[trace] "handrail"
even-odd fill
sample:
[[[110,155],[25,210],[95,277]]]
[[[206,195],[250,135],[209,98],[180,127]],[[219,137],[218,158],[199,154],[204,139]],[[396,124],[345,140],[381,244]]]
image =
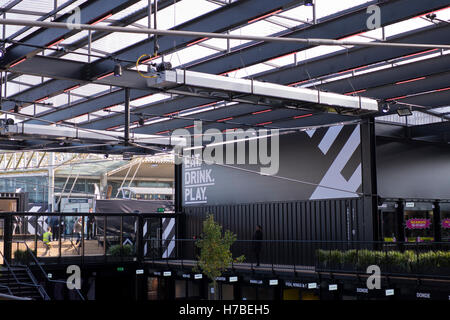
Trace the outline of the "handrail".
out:
[[[7,289],[9,294],[12,296],[14,295],[9,287],[4,285],[0,285],[0,288],[6,288]]]
[[[273,243],[281,242],[292,243],[301,243],[308,244],[308,243],[325,244],[371,244],[369,245],[376,244],[393,244],[393,245],[401,243],[402,244],[419,245],[428,245],[432,244],[436,245],[441,244],[449,245],[450,247],[450,242],[441,241],[439,242],[431,241],[417,242],[395,241],[397,242],[381,241],[375,241],[353,240],[305,240],[283,239],[279,240],[275,239],[274,240],[270,239],[261,240],[245,239],[238,239],[234,242],[250,242]],[[176,238],[178,239],[168,240],[169,241],[189,241],[194,242],[199,239],[185,238]],[[152,239],[146,239],[146,241],[150,241]]]
[[[16,296],[12,294],[8,295],[4,294],[0,294],[0,300],[6,300],[23,301],[28,301],[32,300],[31,298],[21,297]]]
[[[17,277],[14,272],[14,271],[1,251],[0,252],[1,257],[2,255],[3,260],[7,267],[7,269],[11,274],[16,282],[19,286],[26,286],[33,287],[37,288],[40,294],[44,300],[50,300],[49,296],[48,295],[45,291],[41,285],[35,283],[31,284],[30,283],[26,283],[19,281]]]
[[[26,245],[27,251],[28,251],[35,262],[36,264],[39,268],[47,281],[47,282],[58,283],[62,283],[66,284],[66,281],[61,280],[57,280],[49,279],[47,274],[44,269],[43,269],[41,264],[38,260],[34,253],[29,247],[25,241],[13,241],[17,243],[22,243]],[[80,299],[84,301],[85,299],[78,288],[74,288],[78,295],[79,295]]]
[[[38,288],[39,292],[40,292],[41,296],[43,296],[45,300],[51,300],[44,288],[40,285]],[[37,284],[37,280],[35,278],[33,274],[29,268],[28,266],[26,269],[26,271],[32,281]]]
[[[256,257],[253,244],[259,243],[263,246],[261,258],[263,264],[272,266],[272,270],[277,265],[290,266],[289,269],[298,272],[300,266],[312,266],[316,272],[323,272],[332,271],[344,273],[359,273],[360,266],[339,262],[337,267],[321,264],[321,258],[317,250],[322,249],[325,253],[330,251],[367,250],[377,252],[385,252],[385,256],[389,252],[413,250],[417,256],[422,252],[436,251],[450,251],[450,242],[418,242],[412,243],[377,241],[342,241],[320,240],[236,240],[231,249],[234,257],[244,253],[247,261],[243,265],[253,267]],[[440,279],[450,279],[445,269],[439,268],[432,272],[420,266],[420,261],[415,265],[411,265],[404,271],[395,263],[391,263],[387,260],[380,260],[384,275],[407,276],[414,276],[425,279],[430,277]],[[169,240],[175,242],[180,249],[179,253],[168,259],[159,254],[148,251],[144,257],[145,261],[154,263],[158,261],[168,265],[170,259],[182,264],[188,261],[197,261],[195,244],[199,239],[179,239]],[[358,263],[365,265],[364,259],[357,254],[356,258]],[[231,268],[235,268],[238,264],[232,263]],[[151,239],[142,240],[148,243]]]

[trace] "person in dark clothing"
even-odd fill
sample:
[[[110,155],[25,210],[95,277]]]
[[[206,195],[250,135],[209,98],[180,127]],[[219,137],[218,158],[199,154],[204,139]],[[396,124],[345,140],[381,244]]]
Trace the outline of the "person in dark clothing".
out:
[[[256,230],[253,236],[253,241],[254,239],[253,246],[253,250],[255,255],[256,261],[256,266],[259,266],[260,264],[260,254],[262,245],[263,235],[262,228],[260,225],[256,225]]]
[[[89,214],[87,220],[87,240],[94,239],[94,232],[93,234],[95,219],[92,207],[89,210]]]
[[[54,216],[50,218],[50,224],[52,228],[53,233],[52,240],[55,241],[59,240],[59,218],[56,216]]]

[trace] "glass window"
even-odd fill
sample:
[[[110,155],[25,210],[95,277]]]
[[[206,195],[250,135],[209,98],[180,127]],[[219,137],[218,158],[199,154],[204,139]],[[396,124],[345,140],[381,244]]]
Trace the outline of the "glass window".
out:
[[[175,298],[185,298],[186,296],[186,280],[176,280],[175,283]]]
[[[450,242],[450,203],[445,203],[447,204],[441,204],[441,222],[440,220],[441,226],[441,240],[446,242]]]
[[[414,203],[415,208],[408,208],[408,203],[406,203],[404,212],[405,214],[405,237],[408,242],[419,242],[434,241],[434,234],[432,226],[433,220],[433,212],[431,204],[420,204]]]

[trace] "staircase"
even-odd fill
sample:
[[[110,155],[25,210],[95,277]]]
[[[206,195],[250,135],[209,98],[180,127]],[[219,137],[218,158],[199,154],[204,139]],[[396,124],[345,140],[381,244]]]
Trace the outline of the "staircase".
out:
[[[24,298],[30,298],[34,300],[44,300],[46,295],[46,294],[42,287],[39,286],[36,280],[30,271],[27,267],[9,267],[11,268],[0,267],[0,293],[11,295]]]

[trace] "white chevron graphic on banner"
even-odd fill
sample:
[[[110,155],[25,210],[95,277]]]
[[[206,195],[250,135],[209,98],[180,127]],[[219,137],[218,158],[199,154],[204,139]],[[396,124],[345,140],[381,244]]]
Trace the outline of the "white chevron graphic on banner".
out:
[[[319,144],[319,149],[323,152],[321,153],[326,154],[332,145],[335,141],[338,135],[341,131],[343,127],[343,125],[339,125],[339,126],[330,127]]]
[[[341,172],[350,159],[354,152],[360,144],[360,126],[357,125],[351,135],[326,173],[313,193],[309,200],[331,198],[344,198],[355,197],[359,196],[355,193],[358,189],[362,182],[361,163],[356,169],[351,177],[348,181],[342,176]],[[344,190],[348,190],[348,192],[332,189],[329,188],[334,188]]]
[[[174,249],[175,245],[175,235],[173,235],[171,239],[169,237],[173,230],[175,226],[175,220],[174,218],[167,218],[168,220],[169,219],[169,222],[163,231],[162,238],[162,240],[168,242],[167,248],[166,249],[163,254],[163,258],[167,258],[171,257],[171,255]],[[162,224],[164,225],[166,221],[166,218],[162,219]]]
[[[312,137],[316,131],[316,129],[310,129],[312,130],[307,130],[306,133],[311,139]]]

